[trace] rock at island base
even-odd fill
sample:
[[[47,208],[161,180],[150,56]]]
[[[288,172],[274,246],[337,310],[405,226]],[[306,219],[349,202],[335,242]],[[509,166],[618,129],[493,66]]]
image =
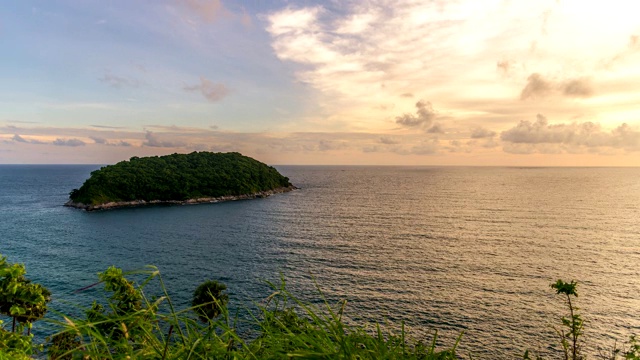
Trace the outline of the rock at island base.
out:
[[[241,195],[230,195],[218,197],[209,197],[189,199],[180,201],[178,200],[151,200],[153,201],[138,200],[122,202],[110,202],[102,204],[90,205],[74,202],[70,200],[63,206],[76,208],[88,211],[94,211],[115,209],[119,208],[136,207],[152,205],[190,205],[212,203],[261,198],[265,198],[275,194],[283,193],[299,189],[291,184],[290,186],[278,188],[271,190],[254,193]]]

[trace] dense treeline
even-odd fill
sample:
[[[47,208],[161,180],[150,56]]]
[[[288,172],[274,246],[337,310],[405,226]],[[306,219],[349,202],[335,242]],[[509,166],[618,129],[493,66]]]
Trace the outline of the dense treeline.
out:
[[[78,189],[71,191],[70,198],[73,202],[94,205],[110,202],[116,202],[140,200],[150,201],[155,200],[168,201],[175,200],[180,201],[195,198],[250,194],[290,186],[289,179],[281,175],[276,169],[258,161],[235,152],[226,153],[194,152],[189,154],[177,154],[139,158],[134,156],[128,161],[124,161],[104,167],[91,173],[90,178]]]

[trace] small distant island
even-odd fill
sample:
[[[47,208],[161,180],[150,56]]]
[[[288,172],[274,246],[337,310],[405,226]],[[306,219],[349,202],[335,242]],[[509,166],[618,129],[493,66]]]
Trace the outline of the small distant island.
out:
[[[282,193],[296,189],[285,176],[281,175],[276,169],[254,159],[235,152],[225,153],[193,152],[189,154],[175,154],[163,156],[143,157],[133,157],[128,161],[123,161],[92,172],[90,176],[79,189],[73,189],[70,193],[70,200],[64,205],[89,211],[158,204],[194,204],[266,197],[276,193]]]

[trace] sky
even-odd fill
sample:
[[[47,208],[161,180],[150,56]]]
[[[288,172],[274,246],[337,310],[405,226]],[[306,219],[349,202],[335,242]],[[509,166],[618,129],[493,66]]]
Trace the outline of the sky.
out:
[[[289,1],[279,0],[26,0],[1,2],[0,13],[0,163],[51,164],[73,163],[106,164],[141,156],[200,151],[236,151],[270,164],[441,165],[536,166],[640,166],[640,3],[626,0],[592,1],[544,0],[433,0]]]

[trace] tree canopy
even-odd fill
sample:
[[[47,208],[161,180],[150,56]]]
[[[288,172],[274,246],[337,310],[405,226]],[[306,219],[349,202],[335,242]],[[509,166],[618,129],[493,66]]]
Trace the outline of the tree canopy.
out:
[[[188,154],[177,154],[139,158],[134,156],[128,161],[124,161],[95,170],[81,187],[70,192],[71,201],[88,205],[96,205],[112,202],[122,202],[139,200],[150,201],[181,201],[200,198],[251,194],[291,186],[288,178],[282,175],[274,168],[256,160],[235,152],[227,153],[195,152]]]

